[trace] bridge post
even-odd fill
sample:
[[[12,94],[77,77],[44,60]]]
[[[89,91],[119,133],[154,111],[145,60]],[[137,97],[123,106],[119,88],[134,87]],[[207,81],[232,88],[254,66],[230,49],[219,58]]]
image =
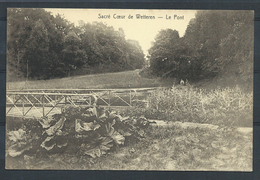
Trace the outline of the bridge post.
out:
[[[45,116],[45,112],[44,101],[44,95],[42,95],[42,100],[41,98],[42,102],[43,114],[43,118]]]
[[[25,115],[25,111],[24,107],[25,109],[24,104],[24,94],[22,97],[22,103],[23,111],[22,109],[23,118]]]
[[[89,98],[89,106],[91,107],[92,104],[91,99],[91,95]]]
[[[110,104],[111,102],[111,90],[109,90],[109,100],[108,98],[109,102],[109,110],[112,108],[110,106],[112,105]]]
[[[132,91],[130,89],[130,106],[132,106],[132,92],[131,94]]]
[[[67,103],[67,96],[65,96],[65,106]]]

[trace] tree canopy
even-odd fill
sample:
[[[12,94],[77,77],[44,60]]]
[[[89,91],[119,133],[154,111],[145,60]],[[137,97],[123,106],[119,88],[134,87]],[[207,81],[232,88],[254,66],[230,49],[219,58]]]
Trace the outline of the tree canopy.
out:
[[[80,22],[78,27],[68,21],[62,16],[58,14],[55,17],[43,9],[9,8],[7,14],[7,69],[8,81],[15,77],[24,77],[42,79],[67,76],[81,68],[87,67],[84,71],[85,74],[92,73],[89,69],[99,69],[109,71],[120,71],[141,68],[144,64],[144,54],[138,42],[133,40],[126,40],[123,29],[116,30],[112,27],[100,22],[88,23]]]
[[[200,80],[202,79],[211,78],[229,73],[231,70],[235,74],[239,75],[243,78],[252,80],[253,62],[253,17],[254,19],[253,11],[198,11],[194,19],[190,20],[184,36],[179,38],[178,31],[170,29],[162,30],[157,35],[153,44],[149,51],[151,68],[154,74],[161,77],[174,77],[178,79]]]

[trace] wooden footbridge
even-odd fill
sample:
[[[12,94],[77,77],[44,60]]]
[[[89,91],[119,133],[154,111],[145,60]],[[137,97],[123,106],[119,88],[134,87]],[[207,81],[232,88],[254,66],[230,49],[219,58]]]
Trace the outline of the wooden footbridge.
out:
[[[15,90],[8,90],[6,93],[6,116],[18,117],[29,118],[38,118],[46,116],[50,116],[54,114],[61,113],[62,109],[65,105],[82,106],[99,106],[104,107],[109,109],[116,108],[123,108],[130,107],[136,104],[147,106],[147,96],[156,88],[138,88],[134,89],[37,89]]]

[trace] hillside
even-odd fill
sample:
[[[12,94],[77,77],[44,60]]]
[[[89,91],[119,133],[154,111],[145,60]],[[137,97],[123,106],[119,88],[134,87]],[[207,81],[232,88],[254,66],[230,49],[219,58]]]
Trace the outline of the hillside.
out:
[[[209,90],[218,88],[235,88],[237,85],[242,91],[252,93],[253,91],[253,73],[252,68],[253,70],[252,63],[247,65],[245,63],[243,67],[238,68],[237,64],[233,64],[226,68],[224,73],[220,74],[215,77],[211,79],[205,79],[198,82],[194,84],[194,87],[201,88]],[[239,69],[242,72],[240,73],[235,72]],[[250,65],[250,70],[247,69]]]
[[[65,89],[77,89],[77,88],[81,89],[86,88],[84,89],[97,88],[132,88],[149,87],[153,87],[160,86],[162,83],[157,79],[150,79],[140,76],[139,73],[140,70],[135,70],[133,71],[128,71],[112,73],[95,74],[89,75],[69,77],[57,79],[45,80],[37,80],[31,81],[25,82],[27,81],[11,82],[7,83],[7,90],[10,89]]]
[[[147,78],[139,75],[140,70],[134,70],[132,71],[127,71],[112,73],[93,74],[89,75],[78,76],[59,78],[48,80],[39,80],[29,81],[7,82],[7,90],[16,89],[77,89],[104,88],[135,88],[152,87],[165,86],[169,87],[173,85],[174,80],[170,78],[166,79],[154,78]],[[208,79],[200,81],[191,85],[195,87],[209,90],[219,88],[217,87],[224,88],[228,87],[232,88],[238,86],[242,89],[247,92],[253,92],[253,82],[252,78],[246,78],[245,80],[245,75],[241,76],[237,76],[234,72],[230,71],[229,73],[221,76],[218,76],[213,79]]]

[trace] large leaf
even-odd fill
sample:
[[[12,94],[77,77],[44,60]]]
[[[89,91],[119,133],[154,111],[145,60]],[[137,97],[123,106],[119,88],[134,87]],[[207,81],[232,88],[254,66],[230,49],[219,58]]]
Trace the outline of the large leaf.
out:
[[[116,144],[124,144],[124,140],[125,140],[124,136],[123,136],[118,132],[113,129],[115,128],[113,128],[111,123],[108,123],[106,126],[106,130],[109,136],[113,139]]]
[[[48,117],[45,117],[38,119],[38,122],[43,126],[41,127],[45,129],[50,127],[51,125],[51,121],[52,123],[53,119],[49,119]]]
[[[14,142],[21,141],[19,140],[23,140],[27,137],[25,137],[26,133],[27,132],[22,129],[17,130],[19,131],[11,131],[7,134],[10,140]]]
[[[79,133],[81,133],[85,131],[94,131],[100,127],[100,125],[94,122],[86,123],[85,123],[81,120],[80,119],[76,119],[75,122],[75,131]]]
[[[50,127],[50,128],[45,131],[47,134],[47,135],[52,136],[59,130],[62,129],[63,126],[65,121],[66,121],[66,118],[64,117],[62,117],[56,124]]]
[[[93,108],[88,108],[84,113],[84,115],[88,115],[89,117],[96,116],[97,118],[97,112],[96,107],[91,107]]]
[[[106,154],[108,150],[110,150],[113,145],[113,140],[111,138],[107,137],[103,137],[99,138],[97,143],[94,144],[96,145],[83,145],[86,147],[82,147],[86,150],[84,150],[84,154],[91,156],[93,158],[99,157],[104,154]]]
[[[54,148],[54,146],[57,144],[53,141],[52,141],[54,137],[55,136],[52,136],[48,137],[42,142],[40,146],[43,148],[44,148],[49,151]]]
[[[11,141],[10,145],[11,144],[7,149],[8,154],[13,157],[20,155],[25,151],[31,149],[32,147],[32,140],[37,138],[37,136],[32,138],[22,129],[20,129],[16,131],[11,131],[7,134],[9,138]]]
[[[92,122],[98,119],[97,115],[97,111],[95,107],[91,108],[89,108],[84,111],[81,115],[80,119],[86,122]]]
[[[119,133],[120,132],[115,131],[114,132],[110,137],[118,144],[124,144],[125,139],[126,138]]]
[[[32,145],[30,143],[24,142],[20,142],[18,143],[13,145],[8,148],[8,153],[10,156],[15,157],[22,154],[23,152],[32,148]]]
[[[109,114],[109,118],[113,119],[117,117],[117,115],[116,111],[111,111]]]
[[[98,116],[99,120],[101,120],[103,122],[107,120],[109,114],[107,113],[109,112],[103,109],[101,111],[100,109],[99,118]]]

